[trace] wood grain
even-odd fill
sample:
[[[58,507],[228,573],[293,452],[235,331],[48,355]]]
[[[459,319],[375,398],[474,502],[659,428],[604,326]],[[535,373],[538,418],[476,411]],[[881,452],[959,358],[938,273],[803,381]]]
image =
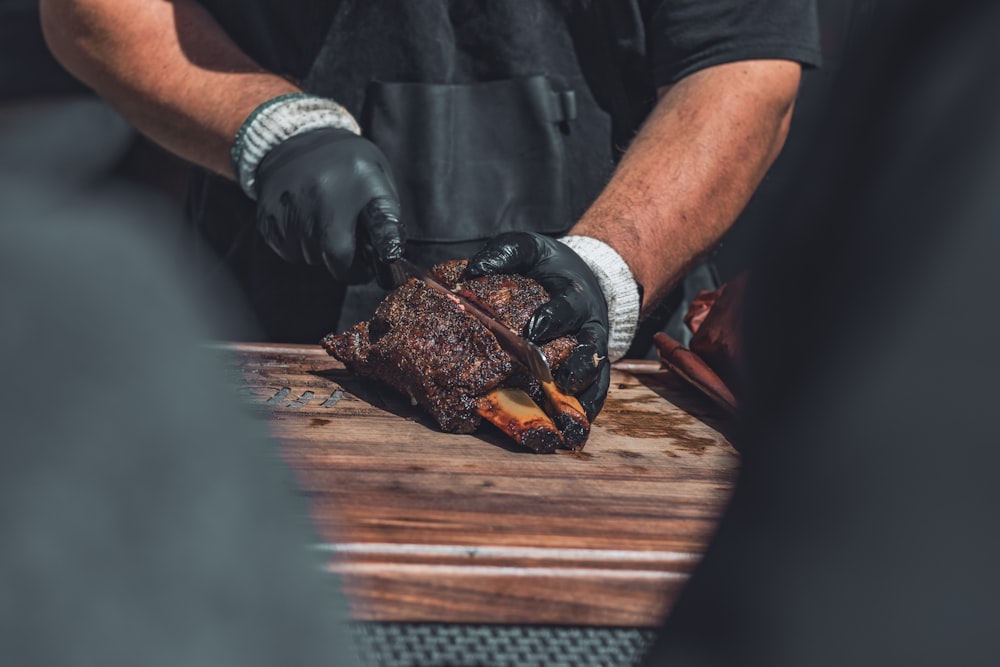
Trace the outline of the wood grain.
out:
[[[330,568],[342,574],[357,618],[366,620],[484,623],[531,623],[647,627],[658,624],[704,550],[731,490],[738,463],[737,453],[718,430],[719,409],[651,361],[620,364],[613,372],[611,393],[583,452],[540,455],[525,451],[487,424],[474,435],[445,434],[405,397],[384,386],[355,378],[319,347],[232,344],[224,351],[239,374],[246,399],[265,412],[286,461],[293,467],[323,542],[319,547],[330,554]]]

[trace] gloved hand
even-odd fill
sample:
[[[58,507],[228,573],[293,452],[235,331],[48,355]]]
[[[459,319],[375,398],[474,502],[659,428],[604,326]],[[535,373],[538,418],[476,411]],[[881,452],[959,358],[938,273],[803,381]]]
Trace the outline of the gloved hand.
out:
[[[553,378],[563,390],[575,395],[591,420],[599,413],[607,397],[610,384],[610,362],[608,358],[608,313],[603,292],[594,274],[576,252],[557,240],[534,233],[524,232],[510,232],[495,237],[470,259],[464,275],[469,278],[492,274],[517,273],[533,278],[548,291],[551,300],[535,310],[523,334],[534,342],[541,343],[566,334],[573,334],[579,342]]]
[[[323,128],[296,135],[271,148],[255,172],[258,191],[257,221],[259,231],[274,250],[286,261],[326,266],[335,279],[354,283],[367,282],[374,274],[383,286],[392,286],[386,263],[402,256],[405,243],[404,229],[400,221],[399,203],[389,163],[380,149],[368,140],[344,129]]]

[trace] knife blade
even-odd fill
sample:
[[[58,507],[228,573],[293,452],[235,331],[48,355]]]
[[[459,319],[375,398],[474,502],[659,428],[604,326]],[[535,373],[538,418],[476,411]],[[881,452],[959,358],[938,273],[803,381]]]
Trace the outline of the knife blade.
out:
[[[537,345],[528,340],[498,319],[491,313],[462,294],[451,289],[437,280],[405,258],[399,258],[389,265],[395,285],[402,285],[411,277],[422,281],[429,287],[449,297],[466,312],[478,319],[496,338],[500,346],[544,385],[553,383],[553,378],[545,356]]]

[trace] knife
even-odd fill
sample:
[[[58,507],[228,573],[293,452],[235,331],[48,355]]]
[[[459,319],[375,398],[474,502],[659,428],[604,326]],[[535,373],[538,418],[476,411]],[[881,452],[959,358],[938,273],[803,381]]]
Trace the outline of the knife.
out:
[[[731,416],[739,417],[739,407],[738,400],[725,383],[702,358],[664,332],[657,332],[653,338],[660,360],[666,366],[721,407]]]
[[[405,258],[400,258],[391,263],[389,267],[396,285],[402,285],[411,277],[422,281],[429,287],[445,295],[456,303],[461,309],[477,318],[487,329],[493,333],[502,349],[527,368],[530,373],[546,386],[554,382],[547,360],[539,347],[496,318],[496,316],[462,294],[446,286]]]

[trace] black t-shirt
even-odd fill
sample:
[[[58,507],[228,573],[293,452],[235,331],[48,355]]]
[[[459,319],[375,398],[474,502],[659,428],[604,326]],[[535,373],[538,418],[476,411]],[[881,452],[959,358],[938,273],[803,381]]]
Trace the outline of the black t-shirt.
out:
[[[200,0],[237,43],[263,66],[300,82],[308,78],[313,86],[359,114],[365,85],[370,80],[448,83],[489,80],[545,72],[558,73],[574,60],[608,113],[613,113],[612,94],[626,92],[632,104],[648,111],[656,87],[670,84],[705,67],[745,59],[790,59],[812,67],[821,63],[815,0],[521,0],[506,2],[491,0],[428,0],[394,3],[306,0],[251,0],[235,3],[224,0]],[[615,77],[622,89],[604,81]]]
[[[647,19],[647,52],[654,83],[658,86],[673,83],[687,75],[706,67],[739,60],[775,58],[793,60],[811,66],[819,65],[819,46],[815,4],[811,2],[782,0],[756,0],[752,2],[691,0],[660,0],[649,3],[652,7]]]
[[[657,89],[705,67],[743,59],[782,58],[816,66],[820,56],[815,4],[796,0],[516,0],[425,0],[393,3],[305,0],[260,0],[236,3],[202,0],[224,28],[243,49],[265,67],[300,82],[305,90],[337,100],[359,119],[366,134],[387,153],[401,187],[401,200],[408,229],[408,255],[425,265],[450,257],[468,257],[488,236],[515,228],[555,234],[566,231],[597,195],[635,131],[655,102]],[[553,204],[546,208],[512,213],[507,206],[463,210],[447,196],[457,191],[467,200],[479,181],[471,176],[467,186],[433,174],[406,174],[415,162],[410,137],[433,130],[448,138],[451,128],[419,126],[419,117],[441,124],[441,118],[406,106],[434,97],[418,86],[484,86],[489,99],[510,99],[508,108],[497,108],[463,91],[461,122],[504,128],[521,108],[538,102],[534,84],[507,89],[505,82],[522,82],[540,76],[554,94],[573,93],[571,120],[558,136],[540,137],[557,150],[547,184],[528,178],[515,186],[537,190],[526,198]],[[270,338],[314,342],[319,336],[369,316],[381,294],[376,288],[336,286],[322,268],[287,266],[253,232],[253,204],[233,185],[206,175],[193,187],[192,215],[244,287]],[[447,175],[466,175],[468,163],[490,161],[488,153],[464,160],[449,147]],[[481,132],[465,128],[465,136],[481,136]],[[445,162],[440,155],[421,164]],[[507,173],[521,172],[515,164]]]

